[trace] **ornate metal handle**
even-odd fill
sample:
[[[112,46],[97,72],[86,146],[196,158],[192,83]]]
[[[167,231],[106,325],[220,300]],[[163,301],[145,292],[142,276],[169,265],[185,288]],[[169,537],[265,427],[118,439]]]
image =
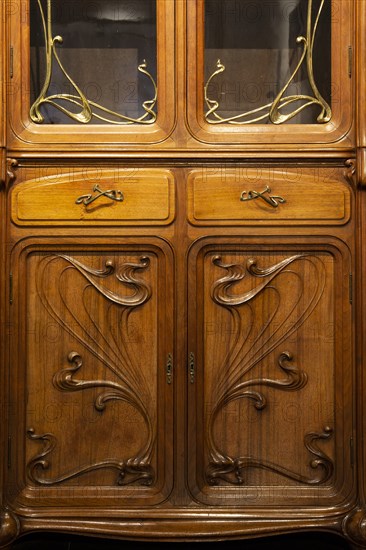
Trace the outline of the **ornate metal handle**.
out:
[[[104,191],[100,188],[98,184],[95,184],[92,191],[98,193],[95,195],[89,194],[83,195],[77,198],[75,202],[77,204],[83,204],[86,206],[103,196],[115,201],[121,202],[125,199],[123,193],[119,190],[108,190]]]
[[[265,193],[271,193],[271,190],[269,186],[266,187],[262,192],[258,192],[254,190],[246,191],[241,192],[240,201],[247,201],[254,200],[259,198],[264,200],[268,204],[273,207],[277,208],[281,202],[281,205],[287,201],[285,199],[279,196],[265,196]]]

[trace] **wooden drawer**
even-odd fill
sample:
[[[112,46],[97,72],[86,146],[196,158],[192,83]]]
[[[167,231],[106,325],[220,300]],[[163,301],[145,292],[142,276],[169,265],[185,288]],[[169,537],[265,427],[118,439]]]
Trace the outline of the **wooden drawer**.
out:
[[[11,220],[18,225],[99,225],[168,225],[174,218],[174,179],[171,171],[160,169],[112,169],[92,170],[72,169],[68,171],[64,168],[58,173],[32,179],[27,179],[15,187],[11,196]]]
[[[245,168],[246,169],[216,170],[192,170],[188,177],[188,220],[195,225],[256,225],[260,224],[267,225],[277,224],[284,225],[343,225],[350,219],[351,201],[351,190],[344,181],[342,170],[326,169],[265,169]]]

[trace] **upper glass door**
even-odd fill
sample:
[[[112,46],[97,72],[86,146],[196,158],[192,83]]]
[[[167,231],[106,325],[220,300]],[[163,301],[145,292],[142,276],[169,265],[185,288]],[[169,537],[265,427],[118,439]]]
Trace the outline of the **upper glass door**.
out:
[[[156,61],[157,54],[156,25],[156,0],[140,0],[132,5],[129,0],[106,0],[100,6],[85,0],[66,4],[63,0],[31,0],[30,34],[31,42],[31,120],[36,123],[58,124],[62,123],[153,124],[156,120],[157,112]]]
[[[260,5],[249,0],[234,3],[225,1],[205,0],[205,48],[204,53],[206,120],[210,123],[249,124],[253,123],[276,124],[293,121],[298,123],[327,122],[331,119],[331,24],[330,3],[323,0],[297,0],[290,3],[276,0],[267,5]]]
[[[195,30],[196,54],[189,45],[190,61],[195,62],[197,77],[190,80],[190,94],[195,98],[196,118],[191,112],[190,121],[199,137],[209,141],[218,141],[218,134],[226,141],[251,142],[265,140],[261,135],[274,135],[274,141],[294,142],[294,133],[300,142],[311,142],[315,136],[317,140],[327,141],[340,138],[348,128],[352,70],[352,48],[348,26],[353,3],[328,0],[221,0],[197,0],[195,19],[200,22]],[[194,27],[189,26],[191,35]],[[193,22],[189,13],[188,20]]]
[[[174,62],[174,3],[163,0],[140,0],[136,3],[129,0],[29,0],[29,3],[18,2],[22,17],[15,11],[11,21],[12,57],[23,62],[13,68],[12,126],[16,134],[26,142],[54,144],[80,144],[85,147],[91,141],[106,144],[159,142],[166,138],[173,126]],[[19,107],[23,111],[19,118]]]

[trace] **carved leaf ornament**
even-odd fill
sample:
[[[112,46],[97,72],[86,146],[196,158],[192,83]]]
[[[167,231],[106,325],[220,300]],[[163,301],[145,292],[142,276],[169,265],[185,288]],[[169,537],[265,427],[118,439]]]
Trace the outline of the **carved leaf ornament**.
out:
[[[154,431],[154,409],[149,402],[149,385],[133,356],[124,337],[124,330],[128,333],[129,317],[134,309],[147,303],[151,297],[152,292],[150,287],[137,273],[149,270],[150,258],[143,256],[138,263],[128,262],[117,265],[113,260],[106,260],[103,269],[95,269],[68,255],[63,254],[47,255],[40,261],[37,274],[37,289],[42,302],[50,316],[68,333],[80,343],[81,348],[88,350],[118,381],[86,379],[87,365],[84,366],[82,356],[76,351],[71,351],[67,358],[70,366],[55,373],[53,377],[53,384],[56,389],[65,392],[87,391],[89,389],[100,389],[94,404],[96,410],[103,412],[109,401],[123,401],[133,407],[141,416],[146,426],[147,440],[136,456],[125,459],[109,459],[68,472],[56,478],[49,479],[44,476],[44,471],[50,467],[50,457],[57,445],[57,438],[51,433],[37,434],[33,427],[28,430],[28,437],[33,441],[40,441],[43,445],[42,451],[32,458],[27,465],[28,476],[33,482],[43,485],[51,485],[58,484],[98,469],[114,469],[118,471],[116,482],[119,486],[135,483],[150,485],[154,482],[154,471],[150,463],[156,435]],[[74,304],[67,295],[70,270],[82,276],[87,283]],[[58,274],[57,299],[54,292],[50,292],[46,278],[53,267]],[[114,291],[102,282],[114,276],[123,288],[128,288],[129,292],[125,294]],[[99,297],[95,306],[95,300],[90,300],[90,292]],[[88,327],[94,328],[94,333],[83,324],[84,318],[88,318]],[[100,300],[104,301],[103,307],[98,307]],[[81,307],[84,315],[78,315]],[[104,333],[106,326],[109,333]]]
[[[258,411],[263,411],[268,403],[263,389],[271,387],[279,391],[300,391],[308,383],[308,375],[292,363],[293,359],[292,354],[287,351],[280,352],[278,359],[279,373],[286,375],[278,378],[248,378],[249,374],[271,353],[284,343],[306,320],[314,310],[322,295],[325,284],[325,270],[321,259],[311,254],[296,254],[268,267],[262,269],[255,258],[249,258],[245,265],[224,263],[220,256],[213,256],[212,263],[228,274],[216,280],[211,287],[211,298],[215,304],[226,309],[230,314],[233,324],[233,328],[230,348],[220,365],[213,371],[218,374],[214,382],[215,390],[215,399],[208,422],[207,433],[207,444],[209,452],[209,461],[206,471],[207,482],[211,485],[217,485],[221,482],[236,485],[245,485],[244,473],[250,468],[258,468],[270,471],[303,484],[314,485],[324,483],[330,479],[334,470],[333,462],[318,446],[317,442],[331,438],[332,430],[328,425],[319,433],[311,432],[304,435],[304,444],[311,457],[309,465],[318,475],[307,477],[277,464],[250,456],[233,457],[226,454],[215,441],[214,432],[215,424],[220,413],[228,404],[241,399],[250,399]],[[285,274],[294,280],[291,300],[286,302],[287,324],[281,323],[281,288],[278,282],[280,277]],[[255,314],[254,303],[264,292],[271,292],[271,307],[267,314],[262,311],[262,315],[257,333],[253,332]],[[300,262],[306,262],[312,273],[308,279],[314,282],[305,286],[305,282],[298,272],[290,267]],[[254,281],[252,288],[241,294],[235,293],[235,286],[246,277],[252,277]],[[246,317],[241,313],[246,307]],[[244,324],[244,319],[250,320]]]

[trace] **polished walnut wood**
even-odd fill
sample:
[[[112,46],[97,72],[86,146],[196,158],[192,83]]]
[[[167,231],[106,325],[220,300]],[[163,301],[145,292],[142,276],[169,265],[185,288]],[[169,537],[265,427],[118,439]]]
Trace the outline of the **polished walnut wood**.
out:
[[[16,376],[26,380],[28,398],[24,412],[27,437],[25,448],[26,474],[30,484],[23,480],[24,487],[17,499],[24,507],[49,501],[52,492],[57,506],[68,503],[71,494],[74,505],[82,504],[85,488],[94,486],[100,493],[100,505],[115,505],[121,499],[130,505],[150,506],[165,500],[172,488],[171,449],[164,441],[172,438],[172,383],[166,383],[166,372],[162,366],[167,362],[172,349],[171,330],[168,324],[172,308],[172,294],[169,251],[152,238],[146,245],[113,243],[112,238],[109,245],[84,247],[66,245],[66,250],[41,248],[36,242],[13,253],[14,272],[21,273],[32,283],[20,301],[28,306],[19,322],[19,336],[29,351],[26,371],[20,357],[16,361],[20,369]],[[24,440],[14,441],[14,454],[23,452]],[[14,276],[13,292],[22,294],[20,281]],[[65,449],[72,450],[73,459],[65,460]],[[38,368],[44,357],[49,357],[43,369]],[[11,353],[15,360],[19,350],[14,348]],[[38,487],[36,500],[31,487]],[[24,266],[14,267],[20,261]],[[48,378],[52,384],[43,384]]]
[[[6,96],[6,49],[1,47],[0,60],[0,72],[1,76],[0,83],[0,146],[1,150],[5,147],[6,141],[6,125],[5,118]],[[1,42],[4,43],[5,37],[5,30],[6,12],[4,2],[0,7],[0,34]],[[5,182],[2,176],[2,184]],[[3,158],[1,162],[3,168]]]
[[[366,0],[332,2],[332,76],[341,91],[331,123],[213,127],[203,118],[203,0],[158,0],[158,70],[159,106],[157,123],[148,127],[93,125],[37,125],[29,120],[29,11],[25,0],[7,0],[0,5],[3,45],[0,61],[6,113],[2,120],[0,213],[1,217],[1,454],[0,547],[8,548],[19,536],[34,531],[79,533],[147,541],[216,541],[311,530],[330,531],[346,538],[354,547],[366,547],[365,418],[365,298],[363,278],[365,271],[365,132]]]
[[[175,200],[175,188],[173,176],[170,171],[154,168],[147,169],[135,168],[92,169],[87,166],[80,168],[62,166],[60,170],[43,174],[41,169],[35,179],[31,169],[26,171],[27,180],[12,193],[12,221],[17,225],[27,226],[38,225],[74,225],[80,227],[84,225],[94,226],[99,224],[104,225],[169,225],[174,218]]]
[[[248,225],[252,224],[269,225],[287,224],[292,226],[303,225],[344,225],[350,220],[350,195],[348,187],[344,184],[342,172],[326,169],[299,169],[253,168],[246,167],[242,169],[227,169],[223,171],[197,170],[191,172],[188,177],[189,219],[193,225],[218,225]],[[304,196],[308,197],[304,205]]]

